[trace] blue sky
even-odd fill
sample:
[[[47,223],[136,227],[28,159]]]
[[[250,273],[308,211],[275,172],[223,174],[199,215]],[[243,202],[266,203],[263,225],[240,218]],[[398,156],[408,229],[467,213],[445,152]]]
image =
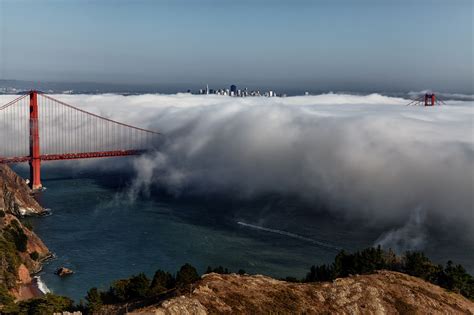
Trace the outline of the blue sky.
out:
[[[50,1],[0,0],[0,79],[44,80],[55,81],[86,81],[131,84],[187,83],[228,85],[233,82],[246,85],[267,85],[344,90],[370,89],[377,90],[405,90],[434,89],[448,91],[473,92],[473,0],[324,0],[320,1],[286,0],[239,0],[107,1]]]

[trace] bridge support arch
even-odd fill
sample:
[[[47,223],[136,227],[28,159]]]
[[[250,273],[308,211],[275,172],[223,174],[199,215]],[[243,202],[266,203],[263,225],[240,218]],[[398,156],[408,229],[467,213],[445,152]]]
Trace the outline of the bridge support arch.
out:
[[[30,184],[32,189],[35,190],[41,189],[42,187],[40,175],[41,171],[40,145],[39,132],[39,124],[38,117],[39,119],[38,108],[38,95],[36,91],[31,91],[29,96],[30,96],[30,157]]]

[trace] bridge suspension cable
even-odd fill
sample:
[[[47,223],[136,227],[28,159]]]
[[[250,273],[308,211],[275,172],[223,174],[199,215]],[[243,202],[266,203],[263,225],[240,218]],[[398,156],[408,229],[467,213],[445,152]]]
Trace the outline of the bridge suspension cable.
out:
[[[39,170],[39,161],[92,158],[117,156],[136,155],[155,148],[160,133],[116,121],[84,110],[71,105],[40,92],[32,91],[28,94],[20,97],[0,107],[0,163],[30,162],[31,168]]]

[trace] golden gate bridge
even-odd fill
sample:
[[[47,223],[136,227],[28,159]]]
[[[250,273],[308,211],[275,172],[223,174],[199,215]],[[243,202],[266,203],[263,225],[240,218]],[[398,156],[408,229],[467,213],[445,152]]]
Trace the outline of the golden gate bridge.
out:
[[[14,163],[29,162],[30,170],[30,184],[32,189],[37,190],[42,188],[41,179],[41,161],[47,161],[126,156],[142,154],[152,149],[160,133],[115,121],[78,108],[56,99],[39,91],[31,91],[27,94],[23,95],[0,107],[0,163]]]

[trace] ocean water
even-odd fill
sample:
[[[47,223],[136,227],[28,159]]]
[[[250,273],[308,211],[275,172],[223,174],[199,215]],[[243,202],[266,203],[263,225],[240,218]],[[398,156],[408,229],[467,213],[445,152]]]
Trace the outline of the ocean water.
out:
[[[66,171],[68,163],[65,168],[43,167],[43,184],[48,188],[38,196],[40,203],[51,210],[51,216],[30,219],[36,231],[56,257],[45,265],[39,276],[53,293],[72,297],[78,302],[92,286],[106,289],[113,280],[144,272],[151,278],[158,268],[174,273],[183,263],[192,263],[201,273],[209,266],[221,265],[235,271],[243,269],[249,273],[258,273],[280,278],[288,276],[302,278],[312,265],[331,262],[339,249],[354,250],[370,246],[383,232],[383,228],[366,227],[363,223],[328,216],[320,209],[316,212],[313,206],[304,205],[289,197],[268,196],[249,202],[239,202],[213,199],[195,200],[175,198],[154,193],[131,202],[127,196],[125,187],[129,178],[120,174]],[[448,258],[464,264],[472,273],[474,257],[468,245],[459,244],[454,246],[449,238],[440,238],[426,249],[431,258],[443,263]],[[54,275],[54,271],[62,265],[75,271],[73,275],[63,278]],[[26,169],[18,169],[23,174]]]

